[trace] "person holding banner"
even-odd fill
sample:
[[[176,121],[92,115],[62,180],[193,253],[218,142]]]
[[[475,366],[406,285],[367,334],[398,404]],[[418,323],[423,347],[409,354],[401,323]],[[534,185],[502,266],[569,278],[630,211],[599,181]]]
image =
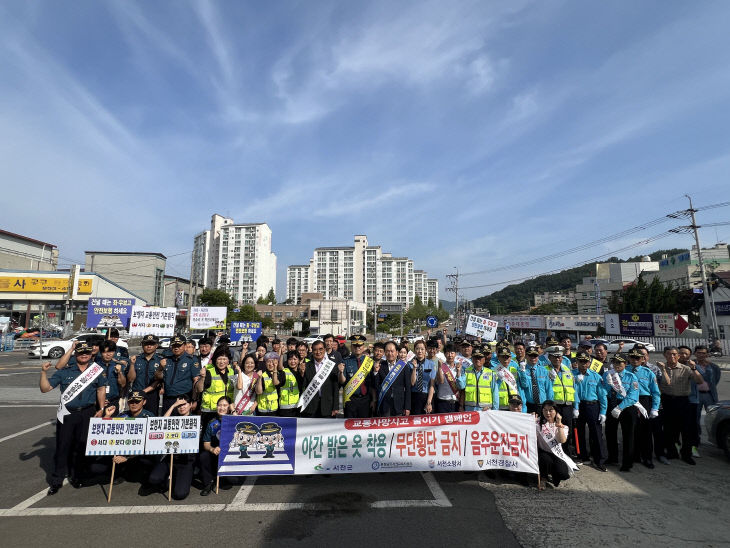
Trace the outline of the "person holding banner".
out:
[[[279,388],[278,415],[284,417],[294,417],[298,416],[298,405],[300,396],[299,383],[297,375],[299,368],[299,355],[294,351],[289,351],[286,356],[287,362],[286,366],[280,367],[279,374],[281,381]]]
[[[367,418],[375,407],[376,393],[371,372],[374,364],[373,359],[363,354],[366,338],[362,335],[352,335],[350,338],[352,351],[342,364],[338,364],[338,375],[339,383],[343,388],[344,414],[345,418]]]
[[[204,431],[209,421],[213,420],[219,411],[218,402],[224,395],[232,402],[235,389],[241,390],[243,386],[243,381],[241,369],[236,364],[235,371],[231,364],[231,355],[227,347],[218,347],[214,354],[213,361],[201,370],[201,374],[196,385],[196,391],[201,392],[201,427]]]
[[[526,367],[520,366],[519,371],[519,381],[523,391],[523,395],[526,401],[526,408],[529,413],[541,413],[542,403],[547,400],[552,400],[553,396],[553,384],[550,379],[547,369],[539,363],[540,357],[540,350],[536,347],[531,347],[526,351],[527,361]]]
[[[215,479],[217,475],[218,465],[218,459],[220,452],[221,421],[223,416],[230,414],[232,407],[232,402],[227,396],[223,396],[218,399],[216,406],[216,417],[208,423],[204,430],[202,438],[203,446],[203,451],[199,454],[201,479],[204,486],[200,494],[202,496],[209,496],[215,486]]]
[[[236,390],[232,413],[238,415],[254,415],[257,405],[255,390],[259,374],[256,370],[256,362],[253,356],[249,354],[243,358],[242,371],[239,375],[241,388]]]
[[[639,385],[637,377],[626,370],[626,359],[622,354],[616,353],[611,360],[612,368],[604,373],[603,383],[607,394],[609,414],[606,419],[605,432],[607,442],[608,456],[607,464],[618,464],[618,426],[621,425],[622,435],[623,456],[620,471],[629,472],[633,466],[634,456],[634,431],[638,419],[636,405],[639,401]]]
[[[47,393],[59,385],[62,393],[57,415],[56,432],[56,451],[54,457],[54,469],[51,475],[48,495],[53,495],[58,492],[68,471],[71,485],[76,488],[81,487],[86,465],[85,449],[88,432],[89,420],[92,416],[100,416],[106,397],[106,389],[103,368],[92,361],[92,349],[87,343],[81,342],[75,345],[76,363],[57,371],[48,380],[47,375],[52,363],[47,362],[42,365],[39,384],[41,393]]]
[[[265,369],[258,378],[256,386],[257,402],[257,410],[256,414],[262,416],[270,416],[277,413],[279,406],[279,401],[278,388],[283,380],[278,369],[279,363],[279,356],[274,352],[265,353]]]
[[[156,352],[159,341],[155,335],[149,334],[143,337],[142,342],[142,353],[131,358],[127,374],[127,382],[131,387],[131,391],[140,391],[144,393],[145,397],[144,408],[156,417],[159,409],[159,393],[160,383],[155,377],[156,370],[164,370],[167,360]]]
[[[417,340],[414,345],[415,358],[410,362],[411,372],[411,415],[420,415],[426,413],[426,405],[428,398],[428,391],[433,377],[438,366],[438,361],[434,359],[435,351],[438,347],[437,343],[428,342],[433,345],[433,349],[429,358],[427,358],[428,353],[426,341],[421,340]]]
[[[127,365],[127,361],[119,362],[114,359],[117,348],[114,342],[107,340],[101,344],[99,356],[95,362],[103,367],[103,375],[106,381],[106,396],[105,407],[112,406],[119,409],[119,401],[127,384],[127,380],[125,374],[125,370]]]
[[[426,407],[427,412],[444,413],[448,413],[455,412],[459,401],[460,391],[464,389],[466,385],[466,380],[461,361],[455,362],[457,353],[455,347],[452,343],[448,343],[444,348],[444,354],[446,361],[440,363],[435,376],[432,380]],[[435,395],[435,406],[433,405]]]
[[[303,372],[301,368],[299,373],[300,389],[300,398],[299,402],[300,416],[310,418],[327,418],[336,417],[338,410],[339,389],[338,370],[334,361],[330,360],[327,356],[324,342],[317,340],[312,345],[312,361],[306,363]]]
[[[171,355],[166,358],[166,364],[164,368],[163,379],[164,396],[163,399],[163,410],[166,411],[183,396],[191,396],[194,387],[197,382],[200,375],[200,371],[199,362],[192,356],[186,354],[184,348],[185,338],[179,335],[175,335],[171,339],[170,343]]]
[[[562,451],[561,445],[567,441],[568,433],[568,427],[562,423],[562,417],[557,411],[554,402],[547,400],[543,403],[541,415],[537,422],[538,458],[540,477],[539,490],[545,490],[547,477],[550,476],[552,484],[557,488],[561,482],[570,478],[574,470],[578,469],[574,462]]]
[[[410,369],[405,361],[398,361],[398,347],[394,341],[387,341],[385,345],[385,361],[379,365],[375,363],[374,368],[378,367],[377,375],[375,380],[378,391],[378,401],[376,405],[376,414],[382,417],[410,415],[411,403]]]
[[[464,374],[465,382],[465,386],[463,394],[463,405],[465,411],[483,411],[497,408],[500,394],[498,378],[490,368],[484,368],[486,357],[480,347],[472,353],[473,365],[466,368]],[[505,350],[509,355],[509,349]]]

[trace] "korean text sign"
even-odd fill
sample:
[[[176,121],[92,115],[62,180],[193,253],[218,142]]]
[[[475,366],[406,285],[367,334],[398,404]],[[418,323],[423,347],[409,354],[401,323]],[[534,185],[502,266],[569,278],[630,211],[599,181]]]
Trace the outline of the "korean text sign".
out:
[[[246,340],[255,341],[261,336],[262,330],[262,322],[235,321],[231,323],[231,327],[230,338],[232,342],[237,342],[241,340]]]
[[[102,327],[121,327],[126,328],[132,315],[132,307],[135,305],[136,299],[124,298],[105,298],[93,297],[88,300],[87,322],[86,326],[91,328]]]
[[[92,418],[90,421],[85,454],[89,456],[108,455],[139,455],[144,453],[147,424],[147,419],[143,418],[136,419],[132,418]]]
[[[157,417],[148,419],[147,436],[145,450],[145,454],[169,454],[198,453],[200,440],[200,416],[173,416],[169,417]]]
[[[440,471],[501,469],[538,474],[536,429],[533,415],[501,411],[487,411],[400,417],[336,420],[246,416],[223,416],[218,475],[228,476],[251,475],[356,473],[418,471]]]
[[[465,332],[466,334],[481,338],[483,340],[494,340],[496,336],[498,323],[492,320],[474,315],[469,315],[466,326]]]
[[[129,333],[132,337],[150,334],[161,336],[171,336],[174,334],[177,310],[173,307],[149,307],[133,306],[130,322]]]
[[[227,307],[192,307],[190,315],[190,329],[226,329]]]

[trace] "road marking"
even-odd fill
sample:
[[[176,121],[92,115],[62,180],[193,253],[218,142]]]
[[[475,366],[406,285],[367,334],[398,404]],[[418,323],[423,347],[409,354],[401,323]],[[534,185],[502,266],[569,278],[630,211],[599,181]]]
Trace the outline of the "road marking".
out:
[[[12,405],[0,405],[0,408],[30,408],[47,407],[51,407],[56,408],[59,406],[56,404],[18,404]]]
[[[26,509],[47,496],[47,488],[40,491],[36,494],[23,501],[11,509],[9,511],[21,511]],[[69,485],[68,479],[64,479],[62,486],[66,486]]]
[[[3,377],[16,375],[20,375],[37,374],[37,371],[30,371],[26,372],[22,372],[4,373],[0,373],[0,377]]]
[[[421,474],[434,498],[433,500],[386,500],[373,502],[370,506],[373,508],[391,508],[414,507],[453,507],[450,501],[434,476],[431,472],[425,472]]]
[[[256,476],[248,476],[245,480],[244,485],[241,486],[238,492],[229,506],[239,507],[242,509],[250,495],[256,482],[257,478]]]
[[[12,439],[16,437],[33,431],[50,425],[56,421],[46,421],[46,422],[19,432],[0,438],[0,443]]]

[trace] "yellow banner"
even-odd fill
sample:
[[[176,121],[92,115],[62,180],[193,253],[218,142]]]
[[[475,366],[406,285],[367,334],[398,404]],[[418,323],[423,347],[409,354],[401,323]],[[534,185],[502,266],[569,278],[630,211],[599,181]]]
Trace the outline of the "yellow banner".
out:
[[[68,278],[21,277],[5,276],[0,276],[0,292],[37,293],[64,293],[68,292],[69,281]],[[78,293],[83,294],[92,294],[93,279],[89,278],[82,278],[78,280]]]

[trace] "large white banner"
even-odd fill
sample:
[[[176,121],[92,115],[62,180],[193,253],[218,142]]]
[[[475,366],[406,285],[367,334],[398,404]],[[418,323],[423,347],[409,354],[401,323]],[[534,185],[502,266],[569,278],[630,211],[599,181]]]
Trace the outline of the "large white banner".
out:
[[[533,415],[506,411],[487,411],[361,419],[312,419],[251,416],[223,416],[218,475],[322,474],[421,471],[441,471],[501,469],[538,474],[536,427]]]
[[[91,418],[89,426],[86,448],[86,456],[111,455],[139,455],[144,453],[147,424],[147,418],[117,418]]]
[[[160,336],[170,336],[174,335],[177,310],[173,307],[151,307],[133,306],[131,315],[129,333],[130,337],[143,336],[149,334]]]
[[[187,416],[185,417],[157,417],[148,419],[147,436],[145,454],[166,454],[199,453],[200,431],[200,416]]]
[[[484,341],[490,341],[495,339],[496,337],[498,323],[493,320],[474,315],[469,315],[466,325],[465,332],[466,334],[481,338]]]
[[[199,329],[226,329],[227,307],[192,307],[190,314],[190,330]]]
[[[656,337],[674,337],[675,335],[674,314],[670,313],[653,313],[654,335]]]
[[[603,316],[593,315],[564,315],[560,316],[546,316],[546,328],[553,331],[568,331],[591,332],[597,331],[598,327],[603,325],[604,320]]]
[[[545,329],[545,316],[533,315],[523,315],[519,316],[507,315],[491,315],[489,318],[503,325],[509,324],[512,329],[533,329],[537,330],[541,329]]]

